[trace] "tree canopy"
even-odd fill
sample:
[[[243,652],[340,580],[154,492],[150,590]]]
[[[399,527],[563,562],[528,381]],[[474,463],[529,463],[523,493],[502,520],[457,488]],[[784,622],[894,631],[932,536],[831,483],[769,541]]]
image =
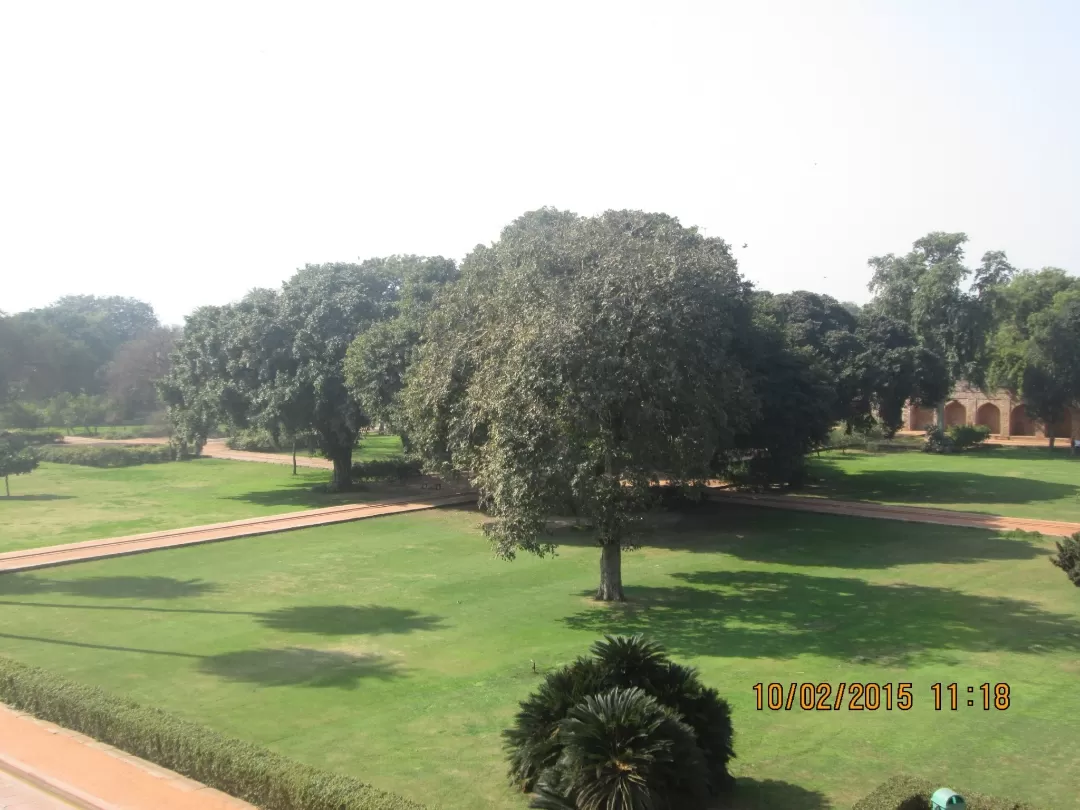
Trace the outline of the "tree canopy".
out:
[[[753,431],[765,400],[781,397],[780,386],[760,386],[764,366],[745,357],[759,347],[749,285],[739,274],[728,244],[705,236],[666,215],[614,210],[591,218],[549,208],[525,214],[505,229],[495,244],[477,247],[463,262],[460,279],[448,287],[430,317],[402,396],[402,418],[415,450],[433,466],[469,474],[494,520],[487,528],[497,554],[511,559],[519,549],[544,555],[553,548],[543,529],[551,514],[577,514],[593,524],[602,553],[598,599],[623,599],[620,555],[635,513],[650,502],[652,486],[663,480],[690,489],[755,451],[766,459],[786,445],[802,449],[805,439],[778,428],[769,439],[775,446],[754,448]],[[810,392],[821,382],[806,358],[790,353],[787,380]],[[776,335],[769,346],[778,355],[787,349]],[[820,433],[821,420],[810,420],[806,430]]]

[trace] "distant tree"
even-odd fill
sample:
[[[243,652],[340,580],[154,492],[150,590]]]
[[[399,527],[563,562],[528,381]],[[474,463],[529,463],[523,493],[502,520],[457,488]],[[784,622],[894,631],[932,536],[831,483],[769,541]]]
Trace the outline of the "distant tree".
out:
[[[103,393],[105,388],[105,368],[121,345],[146,331],[158,327],[158,322],[150,305],[134,299],[118,297],[69,296],[60,299],[50,306],[9,316],[5,323],[9,388],[17,388],[22,399],[35,402],[45,400],[64,392],[95,394]]]
[[[401,289],[399,297],[389,302],[383,314],[384,318],[357,336],[347,353],[345,364],[346,384],[369,419],[398,431],[407,451],[409,447],[408,435],[403,430],[399,400],[407,367],[412,361],[420,342],[423,328],[438,292],[459,275],[454,261],[439,257],[395,256],[378,260],[389,277],[400,279]]]
[[[757,297],[754,328],[740,331],[736,341],[736,352],[747,371],[750,384],[757,401],[756,413],[743,429],[737,431],[728,452],[721,451],[715,471],[718,476],[729,475],[739,483],[757,487],[785,484],[798,485],[803,481],[806,455],[824,443],[836,420],[849,417],[847,407],[838,409],[837,371],[831,364],[833,357],[823,343],[829,339],[819,334],[808,334],[808,321],[789,322],[787,332],[776,325],[768,299]],[[847,333],[840,329],[826,329],[826,334]]]
[[[949,383],[941,400],[937,403],[939,423],[944,424],[944,400],[955,383],[961,380],[984,386],[989,357],[986,340],[993,329],[993,314],[999,290],[1014,273],[1003,252],[997,251],[986,253],[969,289],[963,286],[972,273],[963,263],[966,234],[934,232],[916,241],[911,252],[903,256],[889,254],[869,259],[873,274],[869,287],[875,296],[872,305],[877,311],[910,327],[919,343],[942,361]]]
[[[1020,393],[1025,368],[1027,364],[1034,323],[1033,317],[1051,308],[1056,295],[1071,290],[1080,290],[1080,279],[1057,268],[1045,268],[1039,271],[1027,271],[1016,274],[1008,284],[1002,287],[996,301],[996,328],[990,342],[990,360],[987,378],[989,387],[1006,389],[1015,395]]]
[[[592,219],[546,208],[517,219],[492,246],[478,246],[465,260],[460,275],[432,314],[415,362],[410,366],[402,399],[404,422],[415,451],[431,465],[468,474],[480,491],[482,504],[496,519],[486,528],[498,555],[511,559],[519,549],[543,555],[554,548],[543,536],[547,515],[576,513],[591,521],[602,554],[598,600],[623,600],[621,553],[634,511],[650,500],[650,486],[662,478],[690,487],[712,475],[716,456],[753,417],[757,403],[735,350],[735,334],[751,325],[747,285],[739,275],[728,244],[684,227],[667,215],[612,210]]]
[[[1056,295],[1050,308],[1030,317],[1031,338],[1028,344],[1027,361],[1023,372],[1021,393],[1029,414],[1043,421],[1051,450],[1055,442],[1055,426],[1070,408],[1080,406],[1080,289],[1064,291]]]
[[[756,297],[763,315],[773,317],[783,332],[789,347],[807,353],[819,364],[830,381],[825,401],[831,402],[831,423],[844,423],[848,428],[865,427],[872,420],[870,400],[869,381],[855,360],[866,348],[856,336],[858,319],[847,307],[829,296],[803,291]]]
[[[380,319],[399,293],[401,284],[378,263],[306,265],[284,284],[280,292],[256,289],[234,306],[202,309],[189,318],[172,358],[173,369],[160,386],[180,444],[198,448],[216,418],[241,427],[255,425],[293,437],[310,431],[319,450],[335,464],[331,488],[342,491],[350,486],[351,457],[359,431],[369,421],[344,384],[344,357],[355,337]]]
[[[158,327],[140,335],[118,347],[106,369],[107,393],[125,421],[151,413],[159,408],[160,402],[155,383],[167,374],[171,366],[170,355],[181,333],[180,329],[173,327]]]
[[[38,465],[38,460],[30,449],[16,450],[11,443],[0,437],[0,477],[4,478],[6,496],[10,498],[9,476],[27,474],[33,471]]]
[[[938,356],[924,346],[920,346],[910,328],[902,322],[871,309],[864,311],[856,335],[863,350],[853,358],[851,374],[865,383],[870,409],[877,414],[887,437],[893,436],[903,423],[903,409],[906,402],[910,401],[918,405],[927,405],[941,401],[947,396],[951,383],[945,365]]]

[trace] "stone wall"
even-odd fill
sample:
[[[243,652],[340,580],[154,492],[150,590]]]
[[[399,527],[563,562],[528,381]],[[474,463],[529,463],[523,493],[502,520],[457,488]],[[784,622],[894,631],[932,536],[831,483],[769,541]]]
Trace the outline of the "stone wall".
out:
[[[1005,437],[1020,436],[1046,437],[1046,430],[1042,423],[1029,417],[1022,402],[1003,390],[988,394],[961,383],[955,390],[951,398],[946,402],[945,413],[946,427],[965,424],[989,426],[992,434]],[[909,430],[923,430],[937,423],[936,410],[908,405],[905,415],[905,428]],[[1073,409],[1055,427],[1054,436],[1064,438],[1080,434],[1080,409]]]

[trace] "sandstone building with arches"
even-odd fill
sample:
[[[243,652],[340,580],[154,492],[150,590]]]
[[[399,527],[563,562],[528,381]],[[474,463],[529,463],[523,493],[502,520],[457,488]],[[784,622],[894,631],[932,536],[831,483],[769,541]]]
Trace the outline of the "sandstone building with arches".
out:
[[[945,404],[945,426],[964,425],[986,425],[992,435],[1008,438],[1019,436],[1045,438],[1048,434],[1043,423],[1028,416],[1025,404],[1002,389],[988,394],[965,384],[959,384]],[[909,404],[905,413],[905,429],[922,431],[937,424],[936,409],[924,408]],[[1072,407],[1054,427],[1054,436],[1061,439],[1080,435],[1080,409]]]

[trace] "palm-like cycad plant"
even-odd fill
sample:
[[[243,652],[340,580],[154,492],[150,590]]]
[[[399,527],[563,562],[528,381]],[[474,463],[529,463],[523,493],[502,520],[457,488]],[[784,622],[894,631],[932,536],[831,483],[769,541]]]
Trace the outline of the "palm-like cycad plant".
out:
[[[726,764],[733,758],[730,709],[715,690],[702,686],[695,670],[670,662],[661,646],[637,636],[631,638],[607,637],[593,646],[591,658],[582,658],[548,675],[538,690],[522,704],[513,727],[504,733],[509,755],[511,780],[523,790],[535,792],[534,807],[546,810],[658,810],[702,807],[706,796],[731,786]]]

